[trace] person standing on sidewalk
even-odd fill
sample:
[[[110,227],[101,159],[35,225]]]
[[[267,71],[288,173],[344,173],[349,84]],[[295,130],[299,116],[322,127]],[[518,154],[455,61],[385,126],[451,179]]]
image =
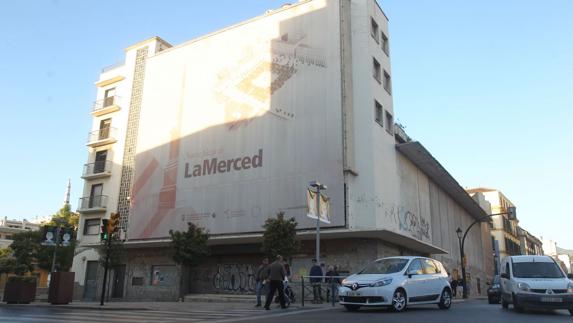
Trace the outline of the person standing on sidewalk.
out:
[[[316,259],[312,259],[312,266],[309,273],[310,277],[310,282],[313,288],[313,299],[312,303],[313,303],[317,304],[322,302],[321,284],[322,280],[323,274],[321,267],[317,264],[317,260]]]
[[[277,255],[276,259],[273,263],[269,265],[268,270],[268,276],[267,281],[269,281],[269,290],[266,298],[265,307],[264,305],[265,310],[270,310],[270,305],[274,297],[275,291],[278,291],[278,295],[281,308],[285,309],[286,308],[284,296],[284,287],[283,282],[286,276],[286,271],[283,265],[283,258],[281,255]]]
[[[268,262],[269,262],[268,258],[263,258],[262,262],[258,268],[256,272],[255,278],[256,280],[256,299],[257,303],[256,303],[255,307],[259,307],[262,305],[261,301],[261,297],[262,291],[264,287],[264,283],[267,277],[268,269]]]

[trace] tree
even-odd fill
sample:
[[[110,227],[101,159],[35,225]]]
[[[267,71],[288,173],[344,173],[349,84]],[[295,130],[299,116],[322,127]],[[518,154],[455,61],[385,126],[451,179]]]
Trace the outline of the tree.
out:
[[[51,270],[55,246],[46,246],[42,245],[47,229],[51,227],[59,226],[63,232],[70,233],[72,237],[76,236],[79,215],[71,211],[70,204],[65,204],[57,213],[52,216],[52,220],[37,231],[31,231],[21,232],[13,235],[14,241],[10,247],[12,249],[18,265],[15,271],[18,275],[33,271],[35,267],[47,270]],[[68,246],[58,246],[56,253],[56,269],[59,271],[67,271],[71,268],[74,256],[75,242],[75,238],[71,238],[70,242]]]
[[[34,270],[35,255],[36,255],[40,246],[39,241],[41,234],[37,231],[27,231],[14,234],[12,238],[13,240],[12,244],[9,246],[15,259],[17,264],[14,269],[13,272],[19,275],[23,275]]]
[[[0,275],[14,272],[17,264],[16,259],[12,254],[12,250],[8,248],[1,248],[0,251]]]
[[[46,225],[51,226],[56,226],[62,224],[67,228],[72,228],[77,231],[79,220],[79,214],[71,211],[71,204],[66,203],[56,214],[52,215],[52,220]]]
[[[202,228],[197,226],[189,221],[187,231],[183,232],[170,230],[169,233],[172,240],[171,245],[174,251],[173,260],[178,264],[190,267],[194,267],[200,264],[202,260],[210,254],[210,251],[207,242],[209,238],[209,234]]]
[[[285,259],[289,258],[299,250],[300,244],[296,236],[296,228],[298,224],[294,218],[291,218],[287,220],[284,217],[284,212],[279,212],[276,218],[268,218],[263,226],[264,230],[261,251],[272,259],[277,255],[282,255]]]

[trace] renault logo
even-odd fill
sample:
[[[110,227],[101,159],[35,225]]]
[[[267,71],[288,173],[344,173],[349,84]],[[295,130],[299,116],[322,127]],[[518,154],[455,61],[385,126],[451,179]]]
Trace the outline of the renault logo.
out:
[[[353,283],[351,286],[352,290],[354,290],[358,289],[358,284],[357,283]]]

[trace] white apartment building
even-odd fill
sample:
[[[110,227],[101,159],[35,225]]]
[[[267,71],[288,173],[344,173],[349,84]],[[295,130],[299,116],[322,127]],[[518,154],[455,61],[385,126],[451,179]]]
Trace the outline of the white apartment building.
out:
[[[375,0],[308,0],[285,6],[249,20],[175,46],[156,36],[126,48],[124,62],[103,70],[96,84],[99,92],[92,110],[93,122],[87,143],[88,158],[83,175],[85,183],[78,210],[81,214],[77,254],[74,260],[77,298],[96,299],[102,275],[97,252],[101,219],[119,211],[127,254],[123,265],[113,268],[108,298],[174,300],[191,292],[253,293],[254,287],[253,273],[261,258],[260,245],[264,221],[280,212],[297,220],[302,251],[291,259],[294,280],[305,274],[314,255],[314,220],[306,218],[306,191],[310,181],[317,180],[328,186],[331,223],[321,228],[321,261],[338,265],[341,271],[352,272],[378,257],[415,254],[430,255],[441,260],[451,270],[458,270],[460,258],[456,228],[465,228],[486,213],[419,142],[411,141],[394,122],[388,20]],[[213,255],[189,275],[187,269],[175,265],[169,254],[169,230],[185,230],[189,221],[208,229]],[[468,281],[472,293],[483,293],[482,288],[490,271],[484,260],[482,231],[471,231],[466,242]]]

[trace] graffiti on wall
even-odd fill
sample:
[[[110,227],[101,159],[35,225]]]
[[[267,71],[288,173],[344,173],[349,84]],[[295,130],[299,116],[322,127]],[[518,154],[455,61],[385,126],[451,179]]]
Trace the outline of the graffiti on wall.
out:
[[[430,223],[422,216],[414,213],[401,206],[394,205],[390,207],[385,209],[385,216],[393,220],[397,224],[400,231],[404,231],[409,233],[415,238],[419,240],[430,239]]]
[[[213,286],[214,289],[220,291],[243,293],[250,293],[255,291],[256,282],[255,275],[256,270],[252,265],[244,264],[217,264],[217,269],[212,278]]]

